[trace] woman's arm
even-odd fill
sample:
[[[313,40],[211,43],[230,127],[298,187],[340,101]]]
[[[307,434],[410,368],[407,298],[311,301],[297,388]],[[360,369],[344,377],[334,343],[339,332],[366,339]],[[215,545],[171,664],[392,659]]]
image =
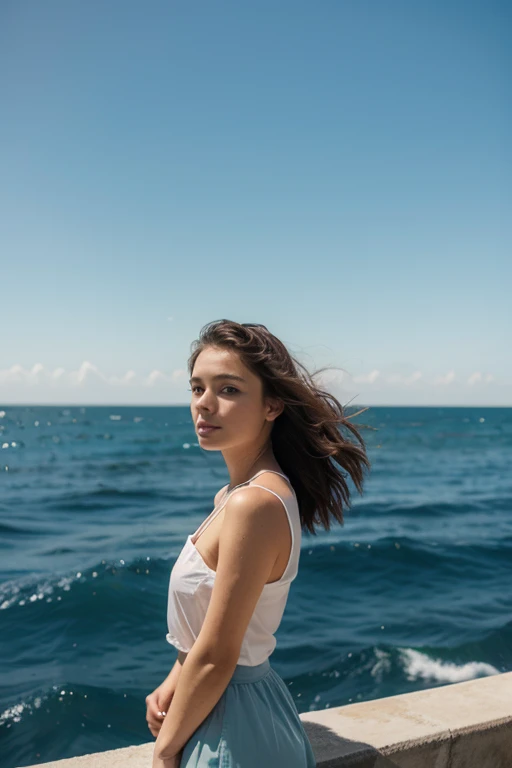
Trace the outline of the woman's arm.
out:
[[[162,683],[161,686],[163,688],[168,692],[170,691],[174,693],[183,665],[183,663],[187,656],[187,654],[183,652],[179,651],[177,659],[171,670],[169,674]]]
[[[275,527],[276,514],[281,507],[281,502],[256,488],[242,489],[230,498],[226,505],[224,519],[219,538],[219,553],[215,580],[209,605],[199,634],[182,667],[172,701],[155,744],[155,757],[162,761],[177,756],[191,736],[212,710],[226,689],[238,662],[242,642],[249,622],[279,553],[279,537],[268,535]]]
[[[179,651],[178,657],[170,673],[156,689],[146,697],[146,718],[150,732],[156,739],[161,729],[162,723],[169,707],[176,688],[183,664],[187,654]]]
[[[155,757],[164,761],[177,755],[193,733],[211,711],[224,692],[236,666],[237,658],[232,659],[230,664],[227,659],[222,659],[211,654],[205,649],[204,656],[196,641],[179,676],[177,686],[171,699],[170,705],[155,743]]]

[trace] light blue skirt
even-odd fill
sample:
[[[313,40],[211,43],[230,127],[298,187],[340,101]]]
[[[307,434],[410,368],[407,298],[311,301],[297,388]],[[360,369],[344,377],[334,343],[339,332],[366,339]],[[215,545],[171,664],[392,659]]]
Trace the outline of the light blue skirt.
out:
[[[316,768],[316,763],[311,744],[305,731],[292,697],[284,681],[273,668],[268,659],[256,666],[237,665],[228,685],[213,709],[184,745],[179,768]]]

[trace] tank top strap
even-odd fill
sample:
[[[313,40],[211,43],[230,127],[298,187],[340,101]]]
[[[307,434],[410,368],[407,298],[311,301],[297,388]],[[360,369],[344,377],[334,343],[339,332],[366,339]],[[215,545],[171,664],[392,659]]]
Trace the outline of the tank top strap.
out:
[[[200,535],[213,520],[221,509],[222,502],[215,507],[212,511],[205,519],[191,536],[192,541],[193,540]],[[227,494],[225,493],[222,500],[224,500]],[[225,489],[228,486],[224,486]]]
[[[296,527],[299,523],[296,522],[285,499],[273,490],[260,484],[252,483],[249,487],[261,488],[271,493],[280,500],[285,510],[290,530],[291,538],[291,544],[289,557],[284,571],[281,577],[278,581],[281,583],[285,581],[288,577],[290,569],[294,568],[294,560],[297,555],[297,541],[299,541],[299,548],[300,546],[300,534],[297,539],[297,531]],[[293,491],[295,499],[296,497],[295,492]]]
[[[223,508],[229,496],[237,490],[249,484],[261,474],[269,472],[279,475],[286,479],[295,496],[295,492],[288,477],[283,473],[267,469],[262,469],[246,481],[234,487],[231,491],[227,491],[224,495],[221,501],[201,524],[197,530],[191,536],[192,542],[195,543],[197,539],[211,523]],[[284,500],[276,493],[265,487],[254,484],[252,487],[260,487],[270,491],[280,499],[286,507]]]
[[[276,474],[284,478],[287,482],[290,488],[295,496],[295,491],[288,476],[283,473],[272,470],[266,469],[262,469],[247,482],[249,483],[261,474],[268,472]],[[264,488],[266,486],[258,486]]]

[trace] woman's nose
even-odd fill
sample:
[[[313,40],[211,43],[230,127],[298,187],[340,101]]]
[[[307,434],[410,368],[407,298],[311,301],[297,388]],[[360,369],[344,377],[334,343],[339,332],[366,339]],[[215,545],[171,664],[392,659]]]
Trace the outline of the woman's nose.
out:
[[[206,391],[199,398],[197,402],[198,406],[201,407],[205,407],[209,408],[213,405],[213,400],[211,394]]]

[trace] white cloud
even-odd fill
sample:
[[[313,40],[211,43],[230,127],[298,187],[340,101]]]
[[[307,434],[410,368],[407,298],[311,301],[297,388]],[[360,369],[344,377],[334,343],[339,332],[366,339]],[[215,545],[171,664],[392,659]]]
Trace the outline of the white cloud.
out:
[[[381,375],[380,371],[373,369],[370,373],[366,374],[361,374],[353,377],[354,382],[359,383],[370,383],[372,384],[376,382]]]
[[[129,370],[123,375],[125,376],[119,377],[114,375],[110,376],[107,380],[110,385],[115,386],[125,386],[130,384],[136,381],[137,377],[135,371]]]
[[[445,386],[450,385],[454,381],[456,377],[455,372],[451,369],[446,375],[437,377],[433,383],[436,386]]]
[[[88,379],[92,376],[95,376],[104,381],[106,381],[106,377],[101,373],[97,367],[88,361],[84,361],[81,365],[78,371],[71,371],[68,375],[71,382],[80,386]]]
[[[313,379],[318,386],[325,388],[337,386],[346,383],[346,380],[353,378],[346,371],[335,368],[324,370],[318,373],[316,372],[313,373]]]
[[[7,369],[0,369],[0,383],[23,383],[29,385],[37,384],[44,385],[66,384],[75,388],[85,388],[96,381],[112,387],[140,384],[148,386],[153,386],[157,383],[181,382],[187,372],[178,368],[168,375],[159,370],[154,370],[145,378],[138,377],[135,371],[131,369],[122,375],[105,375],[95,364],[84,360],[77,370],[66,371],[63,367],[56,368],[52,371],[46,371],[42,363],[36,363],[29,371],[20,365],[16,364]]]
[[[37,379],[39,373],[45,372],[44,371],[44,366],[40,363],[36,363],[32,368],[29,373],[29,377],[32,379]]]
[[[412,385],[413,384],[421,379],[423,375],[421,371],[416,371],[408,377],[405,378],[404,383],[408,386]]]
[[[106,374],[90,361],[84,360],[76,370],[67,370],[61,366],[48,371],[40,361],[27,369],[18,363],[0,371],[0,395],[5,402],[27,402],[27,396],[31,401],[48,402],[104,402],[134,403],[137,399],[143,404],[151,404],[155,402],[180,402],[186,405],[189,398],[188,387],[188,372],[186,368],[177,368],[168,372],[153,368],[147,375],[139,375],[132,368],[121,374]],[[377,368],[365,373],[353,375],[341,367],[327,368],[314,377],[322,387],[336,394],[339,388],[345,397],[360,396],[374,400],[376,405],[383,398],[405,404],[436,399],[436,394],[444,400],[448,392],[455,403],[464,401],[465,394],[478,392],[486,397],[498,398],[506,385],[497,382],[491,387],[485,386],[495,381],[494,374],[475,371],[467,377],[456,376],[455,371],[451,370],[440,376],[427,376],[419,369],[409,374],[393,373],[384,374]]]
[[[29,371],[17,363],[7,369],[0,370],[0,382],[13,382],[40,383],[45,379],[49,382],[67,381],[71,385],[82,387],[90,380],[99,380],[113,387],[136,383],[151,387],[159,383],[186,383],[187,369],[176,369],[168,374],[158,369],[154,369],[145,377],[139,377],[132,368],[122,375],[106,375],[95,365],[88,361],[84,361],[77,370],[67,372],[63,367],[56,368],[51,372],[47,372],[42,363],[35,363]],[[383,381],[389,384],[410,386],[424,377],[423,373],[418,370],[409,375],[397,374],[384,375],[375,368],[370,373],[353,376],[344,370],[333,369],[322,373],[320,377],[322,385],[343,381],[370,385]],[[472,386],[480,382],[490,383],[495,380],[493,374],[476,371],[467,378],[467,385]],[[432,383],[439,386],[451,384],[456,378],[456,373],[452,370],[447,373],[434,379]]]
[[[473,386],[476,384],[481,382],[488,383],[493,382],[494,378],[493,374],[489,373],[485,374],[485,377],[480,371],[476,371],[470,375],[467,381],[468,386]]]
[[[409,376],[405,376],[401,374],[391,374],[385,377],[386,382],[389,384],[395,384],[407,386],[410,386],[420,379],[421,379],[423,374],[419,370]]]
[[[14,382],[26,379],[29,375],[29,371],[26,371],[20,364],[15,364],[8,369],[0,370],[0,382]]]
[[[155,368],[142,382],[143,385],[152,387],[159,382],[163,383],[167,381],[171,381],[172,377],[168,376],[161,371]]]

